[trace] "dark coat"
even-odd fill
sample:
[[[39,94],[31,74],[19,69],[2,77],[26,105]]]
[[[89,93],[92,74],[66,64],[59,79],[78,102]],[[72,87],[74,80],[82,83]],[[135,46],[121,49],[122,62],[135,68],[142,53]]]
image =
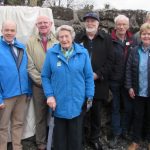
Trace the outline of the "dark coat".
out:
[[[118,39],[116,35],[116,31],[114,30],[111,35],[113,44],[114,58],[114,60],[112,70],[110,77],[110,80],[113,81],[118,82],[116,83],[124,84],[125,72],[125,67],[128,56],[130,51],[133,47],[134,46],[134,42],[132,36],[132,32],[131,34],[128,30],[126,33],[126,40],[123,42],[122,42]]]
[[[136,46],[131,52],[129,55],[129,56],[126,67],[126,73],[125,88],[127,88],[128,91],[131,88],[133,88],[136,95],[138,94],[139,90],[139,60],[140,62],[139,58],[139,54],[138,50],[140,47],[141,46]],[[148,58],[148,97],[150,97],[150,58],[149,56]],[[150,52],[149,50],[149,55],[150,57]]]
[[[99,99],[108,99],[109,89],[108,79],[111,68],[111,67],[113,60],[112,42],[110,36],[108,35],[103,31],[98,31],[98,32],[94,38],[95,39],[91,40],[89,39],[84,31],[76,35],[75,41],[78,43],[82,43],[83,44],[86,49],[87,47],[90,56],[93,70],[99,77],[100,78],[95,81],[95,94],[94,98]]]

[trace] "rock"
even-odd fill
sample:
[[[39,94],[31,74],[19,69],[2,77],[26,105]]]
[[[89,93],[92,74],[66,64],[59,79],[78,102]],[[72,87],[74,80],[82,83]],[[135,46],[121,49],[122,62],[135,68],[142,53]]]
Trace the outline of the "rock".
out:
[[[138,31],[141,25],[142,24],[143,24],[147,11],[139,10],[122,10],[110,9],[108,10],[100,10],[94,11],[99,15],[100,19],[100,27],[106,31],[111,32],[111,31],[114,27],[114,18],[119,14],[123,14],[130,18],[130,30],[134,33]],[[79,11],[72,10],[68,8],[58,7],[52,7],[53,14],[54,18],[54,20],[56,27],[57,27],[64,24],[70,25],[74,27],[76,31],[84,30],[83,29],[83,21],[82,19],[84,15],[87,11],[85,10],[77,10]]]

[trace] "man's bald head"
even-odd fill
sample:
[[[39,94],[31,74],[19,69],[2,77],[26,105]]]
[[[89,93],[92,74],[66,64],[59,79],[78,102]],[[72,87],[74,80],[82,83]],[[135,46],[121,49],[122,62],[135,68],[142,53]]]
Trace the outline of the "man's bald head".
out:
[[[17,26],[15,22],[11,20],[6,20],[8,21],[4,21],[2,25],[2,30],[1,31],[6,42],[11,43],[14,39],[16,35],[17,30]]]

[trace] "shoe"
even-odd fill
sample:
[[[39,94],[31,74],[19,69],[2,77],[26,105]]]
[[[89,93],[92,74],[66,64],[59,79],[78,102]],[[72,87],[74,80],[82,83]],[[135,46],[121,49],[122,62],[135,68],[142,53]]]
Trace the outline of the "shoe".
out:
[[[103,150],[102,146],[100,142],[96,141],[97,142],[90,142],[91,147],[95,150]]]
[[[122,134],[122,138],[126,140],[131,141],[132,137],[131,139],[131,135],[128,134],[130,133],[124,132]]]
[[[120,137],[120,135],[114,135],[116,136],[112,136],[114,137],[110,140],[109,145],[110,148],[116,148]]]
[[[137,150],[139,148],[139,144],[138,144],[134,142],[130,145],[129,146],[127,150]]]

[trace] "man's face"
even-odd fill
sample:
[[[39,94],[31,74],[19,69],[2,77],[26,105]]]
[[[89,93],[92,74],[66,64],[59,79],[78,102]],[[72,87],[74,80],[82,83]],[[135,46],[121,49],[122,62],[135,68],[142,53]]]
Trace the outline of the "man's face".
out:
[[[6,42],[11,43],[14,39],[16,35],[16,24],[12,22],[8,22],[4,23],[4,24],[2,28],[2,31],[1,31]]]
[[[87,32],[96,32],[98,30],[99,22],[96,20],[92,18],[87,18],[85,21],[85,27]]]
[[[120,19],[119,21],[118,19],[115,25],[116,33],[119,35],[125,35],[127,30],[129,29],[129,22],[128,21],[124,19]]]
[[[50,31],[52,26],[52,22],[50,22],[49,18],[42,16],[44,17],[39,17],[37,21],[36,25],[38,29],[40,34],[45,35],[47,35]]]

